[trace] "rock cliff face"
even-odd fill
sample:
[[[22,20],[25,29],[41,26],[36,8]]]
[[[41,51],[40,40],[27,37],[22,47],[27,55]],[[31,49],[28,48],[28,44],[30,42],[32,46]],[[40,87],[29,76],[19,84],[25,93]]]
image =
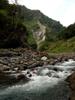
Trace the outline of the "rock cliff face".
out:
[[[60,24],[60,22],[54,20],[48,17],[38,10],[31,10],[27,8],[24,6],[18,6],[18,15],[21,21],[23,21],[23,23],[26,27],[29,32],[29,36],[28,34],[29,38],[28,36],[29,44],[31,45],[36,43],[37,45],[37,49],[39,49],[44,41],[47,40],[55,39],[58,33],[63,29],[65,28]],[[34,38],[34,42],[33,40]]]
[[[42,25],[40,22],[40,21],[37,22],[38,28],[35,30],[33,30],[33,37],[34,37],[37,44],[37,49],[39,50],[40,47],[45,40],[46,36],[46,26]]]

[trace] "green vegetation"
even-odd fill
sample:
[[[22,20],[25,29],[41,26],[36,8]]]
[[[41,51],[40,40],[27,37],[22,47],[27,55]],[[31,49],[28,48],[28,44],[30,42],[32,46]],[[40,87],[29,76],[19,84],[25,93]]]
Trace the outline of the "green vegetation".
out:
[[[49,43],[49,49],[48,47],[47,52],[57,53],[61,53],[64,52],[62,53],[67,52],[65,53],[69,52],[67,53],[71,52],[75,52],[75,37],[71,38],[67,40],[63,41],[65,40],[61,40],[54,42]]]
[[[65,53],[69,52],[67,53],[71,52],[75,52],[75,23],[71,25],[66,28],[59,33],[56,38],[54,42],[54,40],[48,41],[45,42],[43,46],[44,47],[39,48],[42,50],[46,50],[48,52],[56,53],[60,53],[64,52],[62,53],[67,52]]]
[[[46,39],[45,40],[40,47],[41,52],[42,51],[44,50],[48,52],[60,53],[63,52],[75,52],[75,24],[73,24],[69,26],[66,28],[61,25],[60,22],[53,20],[50,18],[49,18],[42,13],[38,10],[32,10],[28,9],[24,6],[17,5],[13,4],[8,4],[8,1],[6,0],[0,0],[0,48],[8,48],[25,47],[30,47],[36,49],[37,47],[36,39],[33,34],[35,33],[33,32],[37,32],[37,35],[39,31],[43,29],[43,28],[40,29],[40,26],[43,27],[46,27],[46,31],[45,35]],[[41,35],[40,37],[42,38]],[[39,25],[38,23],[39,21]],[[44,29],[45,31],[45,28]]]
[[[33,10],[27,9],[27,8],[23,6],[19,6],[19,12],[22,12],[20,13],[19,14],[19,15],[21,19],[24,23],[25,26],[26,24],[28,31],[29,29],[32,33],[32,30],[36,29],[37,25],[37,23],[38,21],[45,26],[46,26],[46,36],[49,41],[54,40],[55,40],[55,39],[58,35],[59,32],[65,28],[60,24],[60,22],[53,20],[50,18],[46,16],[38,10]]]
[[[75,36],[75,23],[69,26],[59,33],[58,37],[60,38],[58,39],[64,39],[65,40],[71,38]]]
[[[13,48],[21,46],[26,46],[27,40],[27,29],[26,28],[20,20],[15,20],[17,19],[16,16],[17,18],[16,9],[16,5],[9,5],[7,1],[8,0],[0,0],[0,48]]]
[[[26,45],[33,47],[31,48],[36,48],[37,46],[36,44],[36,40],[33,35],[33,32],[36,31],[39,26],[37,23],[39,22],[43,25],[46,26],[46,40],[52,41],[50,40],[53,39],[53,35],[55,38],[56,36],[56,34],[61,31],[61,30],[63,27],[60,23],[56,21],[49,18],[43,14],[38,10],[31,10],[26,8],[26,7],[18,5],[12,4],[8,4],[8,1],[6,0],[0,0],[0,48],[4,48],[17,47],[21,46],[23,47],[28,46]],[[55,36],[54,35],[55,33]]]

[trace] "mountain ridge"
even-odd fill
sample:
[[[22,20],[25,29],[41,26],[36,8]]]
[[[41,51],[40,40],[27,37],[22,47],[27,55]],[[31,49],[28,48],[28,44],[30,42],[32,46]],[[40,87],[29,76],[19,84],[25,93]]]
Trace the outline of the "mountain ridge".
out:
[[[38,29],[40,29],[40,27],[38,23],[39,22],[46,27],[46,35],[45,33],[46,37],[46,40],[50,41],[55,39],[58,33],[63,29],[64,29],[63,25],[60,24],[60,22],[54,20],[45,15],[41,12],[39,11],[41,10],[32,10],[28,9],[24,6],[20,6],[19,4],[18,8],[19,7],[21,13],[19,15],[22,19],[23,23],[27,28],[30,32],[30,34],[31,32],[33,36],[33,33],[32,32]]]
[[[42,13],[38,10],[31,10],[27,8],[24,6],[12,4],[8,4],[7,0],[1,0],[0,3],[1,7],[0,5],[0,48],[10,48],[25,47],[29,47],[40,50],[47,50],[51,52],[58,52],[63,50],[64,51],[68,51],[67,48],[69,49],[70,48],[72,52],[73,51],[75,50],[74,47],[74,38],[72,37],[75,37],[74,32],[75,34],[75,24],[73,24],[67,27],[65,27],[59,22],[52,19]],[[63,45],[60,46],[61,42]],[[64,47],[65,49],[65,50],[63,49]],[[70,46],[69,45],[70,42]]]

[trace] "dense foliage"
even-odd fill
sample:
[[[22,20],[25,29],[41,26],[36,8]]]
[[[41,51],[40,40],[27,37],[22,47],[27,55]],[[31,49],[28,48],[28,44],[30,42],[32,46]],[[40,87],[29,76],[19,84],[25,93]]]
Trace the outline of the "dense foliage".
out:
[[[40,49],[41,50],[47,50],[49,52],[62,52],[67,51],[65,52],[72,51],[70,52],[75,51],[75,24],[73,24],[69,26],[66,28],[61,25],[60,22],[53,20],[50,18],[49,18],[43,14],[38,10],[32,10],[28,9],[24,6],[17,5],[13,4],[8,4],[8,0],[0,0],[0,48],[9,48],[24,47],[28,47],[28,46],[36,49],[37,47],[35,38],[33,36],[33,30],[35,31],[39,29],[39,25],[37,23],[38,21],[43,25],[46,27],[46,41],[44,41]]]
[[[20,20],[16,20],[18,19],[17,16],[18,18],[17,13],[17,6],[15,5],[9,5],[7,0],[0,0],[0,47],[7,48],[12,48],[22,46],[28,46],[26,45],[27,41],[27,29],[26,28]]]
[[[75,23],[71,25],[66,28],[62,31],[60,32],[59,37],[61,39],[67,39],[71,38],[75,36]]]
[[[18,14],[19,12],[19,16],[21,20],[22,21],[23,21],[26,26],[27,26],[28,30],[33,30],[31,29],[36,28],[34,26],[38,27],[36,26],[37,22],[38,21],[39,21],[44,25],[46,26],[46,36],[49,41],[54,40],[55,40],[55,39],[60,31],[65,28],[60,24],[60,22],[54,20],[46,16],[38,10],[33,10],[27,9],[27,8],[23,6],[19,6],[18,9],[19,9]]]

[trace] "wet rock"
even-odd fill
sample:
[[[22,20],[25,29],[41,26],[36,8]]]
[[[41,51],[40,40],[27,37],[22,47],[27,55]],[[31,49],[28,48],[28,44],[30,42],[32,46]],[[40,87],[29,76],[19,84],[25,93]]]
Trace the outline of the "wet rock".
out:
[[[71,96],[70,94],[69,100],[75,100],[75,96],[72,94]],[[74,93],[75,93],[75,92],[74,91]]]
[[[71,89],[74,90],[75,90],[75,72],[67,78],[67,80],[70,84]]]
[[[18,70],[17,66],[16,68],[13,68],[13,71],[17,71]]]
[[[29,74],[29,77],[32,77],[32,74]]]
[[[27,71],[27,74],[30,74],[30,71]]]
[[[9,71],[11,69],[8,67],[6,68],[4,68],[3,71]]]
[[[58,62],[62,62],[62,57],[59,57],[57,58]]]
[[[25,71],[28,67],[24,65],[23,68]]]
[[[37,74],[37,70],[36,69],[32,69],[32,72],[35,74]]]
[[[19,81],[21,80],[28,81],[29,79],[23,74],[19,74],[16,79]]]
[[[31,65],[27,67],[29,68],[33,68],[41,66],[43,66],[44,63],[42,62],[38,62],[34,63]]]
[[[51,59],[50,64],[53,65],[54,65],[59,62],[57,59]]]
[[[17,76],[17,80],[20,80],[25,78],[25,75],[23,74],[21,74]]]
[[[55,75],[51,75],[56,78],[60,78],[60,76],[56,74],[53,74]]]
[[[58,67],[56,67],[52,68],[52,69],[57,72],[58,71],[63,71],[63,69]]]
[[[69,83],[70,89],[71,87],[71,92],[70,99],[68,100],[75,100],[75,72],[71,74],[67,79],[67,80]]]
[[[49,73],[51,72],[47,73],[48,76],[51,77],[51,73]]]
[[[5,85],[12,84],[17,82],[15,77],[5,74],[7,73],[1,72],[0,73],[0,84]]]
[[[56,68],[53,68],[54,71],[58,71],[58,68],[54,67]]]
[[[50,65],[55,65],[55,63],[56,62],[52,61],[51,60]]]

